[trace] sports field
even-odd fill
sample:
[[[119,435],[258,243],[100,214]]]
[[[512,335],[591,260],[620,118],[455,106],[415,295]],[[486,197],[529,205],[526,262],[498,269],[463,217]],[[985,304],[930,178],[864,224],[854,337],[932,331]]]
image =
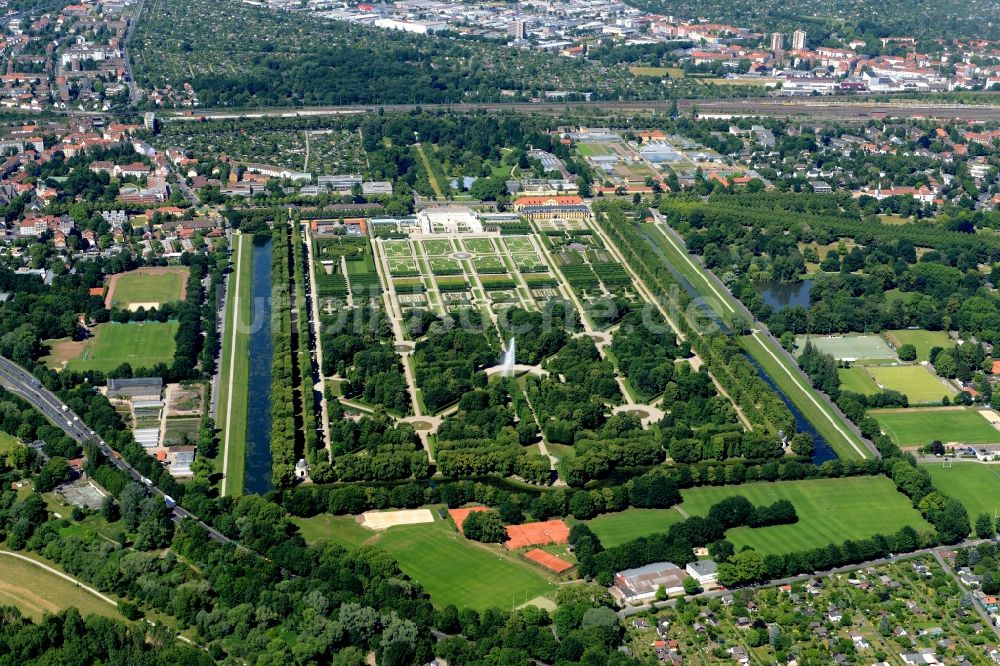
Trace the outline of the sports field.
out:
[[[976,409],[948,408],[930,408],[921,410],[909,409],[871,410],[867,413],[876,419],[884,432],[899,446],[917,446],[927,444],[935,440],[973,444],[1000,443],[1000,432],[989,423]]]
[[[935,488],[947,495],[952,496],[961,501],[967,509],[970,521],[974,521],[980,513],[986,513],[993,517],[1000,511],[1000,466],[983,464],[976,462],[955,462],[946,468],[942,462],[922,464],[931,475]]]
[[[603,546],[609,548],[650,534],[666,532],[669,526],[684,519],[682,514],[675,509],[647,509],[631,508],[621,512],[604,514],[586,522],[586,523],[600,539]]]
[[[945,331],[912,330],[904,329],[902,330],[889,330],[884,333],[885,338],[898,350],[902,344],[913,344],[916,350],[918,361],[928,361],[931,347],[938,346],[944,348],[949,348],[954,344]]]
[[[301,518],[293,517],[290,521],[298,526],[303,537],[309,545],[330,540],[348,549],[356,548],[376,535],[375,532],[364,527],[352,516],[336,516],[329,514],[319,514],[309,518]]]
[[[894,366],[872,367],[866,368],[877,384],[885,389],[897,391],[906,395],[911,404],[925,404],[932,403],[939,404],[944,396],[952,397],[958,391],[943,382],[926,367],[917,364],[909,366]]]
[[[629,68],[631,73],[637,77],[649,77],[662,78],[669,75],[670,78],[684,78],[684,70],[679,68],[642,66],[634,66]]]
[[[879,392],[878,386],[868,373],[866,368],[858,366],[854,366],[849,368],[840,368],[838,372],[841,382],[841,391],[848,391],[864,395],[871,395]]]
[[[112,276],[110,280],[106,301],[108,307],[130,308],[134,309],[141,305],[147,308],[179,300],[183,297],[188,277],[188,268],[182,266],[142,268]]]
[[[68,369],[78,371],[96,370],[107,373],[117,368],[123,363],[129,363],[134,369],[150,368],[159,363],[170,365],[173,361],[175,349],[175,336],[179,325],[175,322],[146,322],[142,323],[106,323],[97,325],[94,329],[94,336],[86,340],[79,342],[66,339],[45,341],[50,348],[50,354],[42,359],[48,366],[55,369]]]
[[[222,454],[216,457],[217,470],[223,473],[223,495],[240,495],[243,491],[245,466],[246,426],[248,411],[249,341],[252,302],[251,296],[252,276],[252,235],[241,234],[233,236],[232,272],[229,277],[225,306],[225,316],[221,342],[221,357],[217,425],[221,431]]]
[[[805,346],[807,341],[811,341],[818,350],[832,356],[837,360],[893,362],[897,360],[897,355],[887,343],[878,335],[851,335],[849,336],[796,336],[796,347],[800,352]]]
[[[508,607],[513,601],[516,605],[556,590],[556,586],[533,566],[506,552],[499,546],[490,546],[469,541],[455,532],[448,523],[437,518],[433,524],[393,527],[382,533],[376,543],[398,561],[403,572],[421,584],[439,608],[454,603],[459,609],[466,607],[482,610],[492,607]]]
[[[682,508],[692,515],[706,515],[713,504],[733,495],[742,495],[756,505],[770,504],[780,499],[787,499],[795,506],[799,521],[795,524],[758,528],[735,528],[727,532],[727,538],[737,547],[750,546],[764,554],[774,554],[799,551],[879,534],[891,534],[908,525],[920,531],[931,530],[930,526],[911,505],[908,499],[897,491],[893,483],[885,476],[873,476],[799,481],[750,483],[739,486],[701,487],[682,491]]]
[[[36,620],[40,619],[44,613],[53,613],[72,607],[78,608],[83,616],[94,614],[122,620],[116,607],[94,596],[73,584],[39,567],[7,555],[1,555],[0,560],[0,605],[13,605],[20,609],[22,613]]]

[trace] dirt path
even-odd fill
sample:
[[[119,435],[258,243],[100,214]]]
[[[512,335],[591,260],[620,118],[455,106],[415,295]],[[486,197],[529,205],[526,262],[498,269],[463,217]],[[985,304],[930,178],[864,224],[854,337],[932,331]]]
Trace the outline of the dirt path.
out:
[[[442,200],[446,198],[432,170],[430,162],[424,151],[421,143],[416,143],[414,145],[422,161],[424,167],[427,172],[429,182],[434,192],[436,197]]]

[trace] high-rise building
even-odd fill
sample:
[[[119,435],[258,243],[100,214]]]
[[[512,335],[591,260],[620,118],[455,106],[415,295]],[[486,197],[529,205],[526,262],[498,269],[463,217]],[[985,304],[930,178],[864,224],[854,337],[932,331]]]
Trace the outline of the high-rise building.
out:
[[[508,34],[512,34],[515,40],[526,40],[526,31],[525,22],[522,20],[517,20],[511,27]]]
[[[796,30],[792,36],[792,50],[803,50],[806,48],[807,34],[805,30]]]
[[[147,130],[151,131],[155,131],[156,123],[155,112],[146,112],[144,115],[144,125]]]
[[[770,35],[770,49],[773,51],[782,51],[784,43],[784,33],[775,32]]]

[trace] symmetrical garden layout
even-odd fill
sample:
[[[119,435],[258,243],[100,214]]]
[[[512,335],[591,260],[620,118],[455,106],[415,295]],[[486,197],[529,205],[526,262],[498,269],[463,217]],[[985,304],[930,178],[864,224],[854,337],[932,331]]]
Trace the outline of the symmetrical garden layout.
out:
[[[375,237],[312,235],[323,348],[322,374],[330,400],[331,459],[341,480],[405,479],[416,455],[423,455],[444,474],[501,473],[542,481],[554,470],[567,475],[566,462],[588,451],[575,443],[577,432],[586,431],[596,436],[614,415],[628,416],[627,425],[607,437],[641,440],[661,452],[662,442],[654,426],[669,410],[684,421],[694,439],[715,438],[721,453],[739,450],[738,442],[750,425],[703,365],[652,291],[625,263],[619,250],[592,220],[553,220],[515,224],[498,232],[413,234],[394,233]],[[369,415],[378,420],[383,409],[390,421],[379,426],[383,435],[391,428],[401,444],[367,442],[350,427],[337,424]],[[513,374],[513,382],[502,382],[504,395],[477,406],[463,404],[463,396],[495,384],[489,378]],[[468,462],[475,448],[481,455],[500,446],[507,449],[500,463]],[[668,390],[668,403],[694,401],[712,407],[688,413],[661,401]],[[502,360],[513,339],[513,369],[503,374]],[[510,448],[496,442],[505,429],[517,433]],[[380,457],[396,474],[372,461]]]

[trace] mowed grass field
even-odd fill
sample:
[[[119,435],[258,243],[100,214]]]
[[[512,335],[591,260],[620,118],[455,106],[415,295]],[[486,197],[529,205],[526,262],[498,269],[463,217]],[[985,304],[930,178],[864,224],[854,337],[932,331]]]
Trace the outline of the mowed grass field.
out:
[[[226,495],[242,495],[245,469],[246,429],[248,409],[249,346],[249,324],[251,320],[252,252],[253,235],[234,235],[234,250],[225,307],[225,314],[221,345],[220,380],[217,425],[222,433],[221,446],[229,448],[227,459],[224,449],[216,458],[217,470],[226,475]],[[240,278],[237,298],[237,274]],[[233,335],[235,325],[235,345]]]
[[[898,359],[895,351],[878,335],[849,335],[847,336],[796,336],[796,343],[797,351],[802,352],[808,340],[820,351],[830,355],[839,360],[862,361],[885,361],[894,362]]]
[[[995,428],[975,409],[945,409],[939,408],[918,410],[910,409],[874,410],[868,412],[870,416],[874,417],[884,432],[899,446],[918,446],[930,443],[935,440],[973,444],[1000,443],[1000,432]]]
[[[665,76],[672,78],[683,78],[685,73],[683,69],[678,68],[664,67],[634,66],[629,68],[630,72],[637,77],[647,77],[662,78]]]
[[[943,382],[926,367],[919,365],[893,366],[869,367],[867,370],[878,384],[889,390],[897,391],[906,395],[911,404],[926,404],[933,403],[940,404],[943,397],[956,394],[957,390]]]
[[[585,522],[598,537],[605,548],[613,547],[640,537],[656,533],[664,533],[673,524],[684,520],[683,516],[677,509],[649,509],[631,508],[621,512],[605,514]]]
[[[39,567],[8,555],[0,555],[0,605],[14,605],[26,615],[36,620],[40,619],[44,613],[53,613],[75,606],[84,616],[94,614],[116,619],[121,622],[122,618],[115,607],[67,581]]]
[[[756,505],[770,504],[781,499],[789,500],[795,507],[799,520],[796,524],[756,528],[741,527],[729,530],[726,537],[738,549],[747,545],[764,554],[778,554],[805,550],[879,534],[890,534],[910,525],[919,531],[930,530],[930,526],[885,476],[778,482],[751,483],[738,486],[702,487],[682,491],[682,508],[692,515],[706,515],[713,504],[733,495],[742,495]]]
[[[50,368],[80,371],[95,370],[107,373],[117,368],[123,363],[129,363],[134,369],[150,368],[159,363],[172,364],[175,351],[175,338],[178,327],[178,322],[150,322],[121,324],[109,322],[94,327],[94,336],[81,342],[66,339],[45,341],[50,348],[50,354],[42,359]]]
[[[394,557],[404,572],[423,586],[438,608],[454,603],[459,609],[466,607],[482,610],[492,607],[508,607],[512,600],[517,606],[535,597],[555,592],[557,586],[536,567],[503,550],[501,546],[489,546],[469,541],[457,534],[450,525],[435,515],[435,522],[431,524],[392,527],[382,533],[375,543]]]
[[[879,392],[878,386],[868,373],[864,367],[856,366],[848,368],[840,368],[838,372],[841,382],[841,391],[848,391],[864,395],[872,395]]]
[[[363,526],[352,516],[336,516],[329,514],[319,514],[309,518],[292,517],[290,521],[298,526],[303,537],[309,545],[322,542],[331,541],[345,548],[350,549],[356,548],[372,537],[377,536],[375,532]]]
[[[0,431],[0,455],[4,455],[13,451],[16,447],[20,445],[20,440],[16,437],[5,432]]]
[[[149,269],[139,269],[118,275],[112,296],[112,305],[119,307],[127,307],[131,304],[155,303],[159,304],[179,301],[189,274],[188,267],[176,266],[176,267]]]
[[[940,491],[961,501],[968,511],[970,522],[975,520],[979,514],[985,513],[993,517],[1000,511],[1000,466],[983,464],[976,462],[956,462],[946,469],[942,462],[921,465],[930,473],[934,486]]]
[[[887,330],[883,335],[898,350],[902,344],[913,344],[916,350],[918,361],[928,361],[930,349],[935,346],[949,348],[954,344],[946,332],[938,331],[914,330],[905,329],[901,330]]]

